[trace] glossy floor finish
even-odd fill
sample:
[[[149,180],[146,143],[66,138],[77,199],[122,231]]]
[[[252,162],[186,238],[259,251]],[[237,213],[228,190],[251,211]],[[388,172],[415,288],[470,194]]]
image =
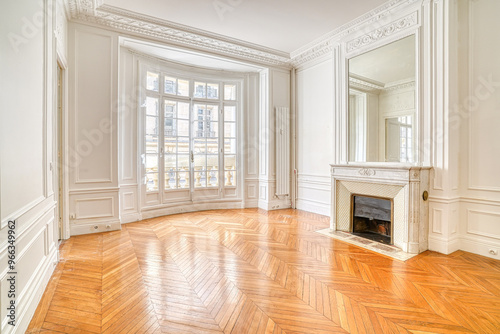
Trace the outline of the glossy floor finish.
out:
[[[61,245],[61,261],[52,277],[27,333],[49,332],[70,333],[342,333],[500,333],[500,261],[459,251],[448,256],[426,252],[405,262],[398,261],[313,232],[328,227],[328,217],[292,210],[267,212],[255,209],[200,212],[163,217],[125,225],[121,231],[73,237]]]

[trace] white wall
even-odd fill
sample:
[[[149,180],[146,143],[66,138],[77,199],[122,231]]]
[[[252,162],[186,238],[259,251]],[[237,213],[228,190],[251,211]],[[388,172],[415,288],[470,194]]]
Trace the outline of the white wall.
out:
[[[118,160],[117,144],[118,140],[118,40],[117,34],[104,30],[71,23],[69,27],[69,142],[68,156],[69,176],[69,214],[71,235],[106,231],[120,228],[119,215]]]
[[[456,118],[460,131],[461,140],[460,155],[461,159],[460,190],[461,201],[459,210],[460,222],[459,231],[461,238],[460,249],[500,259],[500,199],[500,140],[498,136],[500,125],[500,46],[498,42],[500,2],[495,0],[482,0],[480,1],[471,1],[468,8],[461,8],[468,14],[467,21],[461,22],[460,30],[469,30],[468,49],[462,49],[464,58],[468,63],[468,76],[463,76],[464,89],[460,93],[459,98],[452,106],[451,112],[456,112]],[[463,35],[457,37],[460,47]],[[496,250],[497,254],[489,254],[490,249]]]
[[[260,103],[258,119],[259,123],[259,194],[258,207],[267,210],[282,209],[291,207],[291,196],[276,196],[276,108],[283,107],[290,109],[290,70],[272,69],[261,70],[260,77]]]
[[[297,95],[297,155],[298,189],[297,209],[329,215],[331,194],[330,181],[330,170],[329,166],[334,160],[334,110],[333,87],[333,60],[329,57],[321,63],[297,71],[296,77]]]
[[[3,2],[0,16],[0,42],[1,56],[0,63],[2,76],[1,97],[0,145],[1,169],[1,196],[0,209],[1,215],[0,244],[0,333],[24,333],[34,312],[58,258],[57,240],[56,205],[54,195],[54,173],[51,167],[54,166],[54,98],[56,54],[56,47],[65,48],[55,43],[54,28],[55,4],[51,1],[26,0],[22,2]],[[7,324],[7,306],[10,302],[8,292],[10,288],[7,261],[7,224],[8,220],[16,220],[16,251],[16,327]]]

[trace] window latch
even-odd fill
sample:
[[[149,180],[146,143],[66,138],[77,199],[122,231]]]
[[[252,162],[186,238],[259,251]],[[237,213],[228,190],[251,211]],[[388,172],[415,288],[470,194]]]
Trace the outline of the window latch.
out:
[[[192,150],[191,149],[190,154],[191,162],[194,163],[194,155]]]

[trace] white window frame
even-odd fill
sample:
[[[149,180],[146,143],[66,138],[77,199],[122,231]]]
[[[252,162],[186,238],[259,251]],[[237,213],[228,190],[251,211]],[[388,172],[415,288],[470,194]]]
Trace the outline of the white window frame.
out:
[[[242,201],[244,175],[243,155],[243,107],[245,98],[243,94],[244,76],[239,73],[232,73],[228,72],[223,74],[219,71],[203,70],[188,70],[174,64],[162,65],[139,61],[139,91],[138,124],[139,188],[141,195],[141,201],[140,205],[142,209],[148,209],[201,203]],[[159,98],[159,115],[164,112],[163,105],[163,100],[190,101],[190,114],[195,104],[217,104],[219,108],[219,118],[218,125],[219,131],[219,185],[213,188],[199,188],[193,189],[194,172],[190,163],[190,193],[183,197],[170,199],[164,192],[173,192],[177,190],[164,190],[164,182],[163,163],[159,164],[164,158],[160,153],[158,174],[159,178],[158,191],[146,191],[145,178],[145,118],[146,108],[144,107],[146,96],[150,95],[146,89],[146,75],[148,71],[160,73],[158,94]],[[234,105],[236,109],[236,175],[232,186],[226,186],[224,181],[226,174],[223,161],[224,153],[220,151],[224,146],[224,119],[221,114],[225,105]],[[189,80],[189,98],[174,95],[162,94],[164,76]],[[194,98],[194,81],[213,83],[219,83],[219,100]],[[237,91],[236,101],[224,101],[224,84],[235,84]],[[190,117],[190,153],[192,149],[193,135],[192,128],[194,119]],[[159,132],[159,141],[163,141],[163,138]],[[159,124],[162,128],[165,124]]]

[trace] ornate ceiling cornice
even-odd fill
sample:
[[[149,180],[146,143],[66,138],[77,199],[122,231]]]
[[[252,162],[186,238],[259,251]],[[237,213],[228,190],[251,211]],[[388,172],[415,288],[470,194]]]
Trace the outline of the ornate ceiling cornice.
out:
[[[324,54],[333,50],[334,41],[337,41],[356,31],[361,23],[368,24],[373,23],[377,21],[381,21],[392,14],[392,9],[404,4],[408,5],[422,0],[391,0],[371,11],[348,23],[330,32],[316,40],[291,53],[291,57],[293,60],[293,65],[297,67],[312,60],[320,57]]]
[[[220,54],[247,60],[267,65],[291,67],[291,60],[286,53],[222,36],[185,26],[124,10],[114,7],[100,4],[103,0],[69,0],[69,7],[72,20],[91,23],[112,28],[123,31],[165,41],[190,48],[201,49]]]
[[[395,22],[393,22],[378,29],[376,29],[360,37],[347,42],[347,53],[364,46],[371,44],[383,38],[391,35],[397,32],[413,26],[417,25],[418,21],[418,16],[417,12],[414,12],[409,15]]]
[[[102,4],[104,0],[67,0],[69,12],[73,21],[85,22],[103,26],[171,43],[178,45],[228,56],[264,65],[290,68],[297,67],[326,55],[332,53],[337,41],[358,29],[358,25],[362,23],[370,23],[382,20],[393,13],[391,9],[404,4],[411,4],[420,0],[392,0],[314,41],[290,54],[258,45],[201,30],[110,6]]]

